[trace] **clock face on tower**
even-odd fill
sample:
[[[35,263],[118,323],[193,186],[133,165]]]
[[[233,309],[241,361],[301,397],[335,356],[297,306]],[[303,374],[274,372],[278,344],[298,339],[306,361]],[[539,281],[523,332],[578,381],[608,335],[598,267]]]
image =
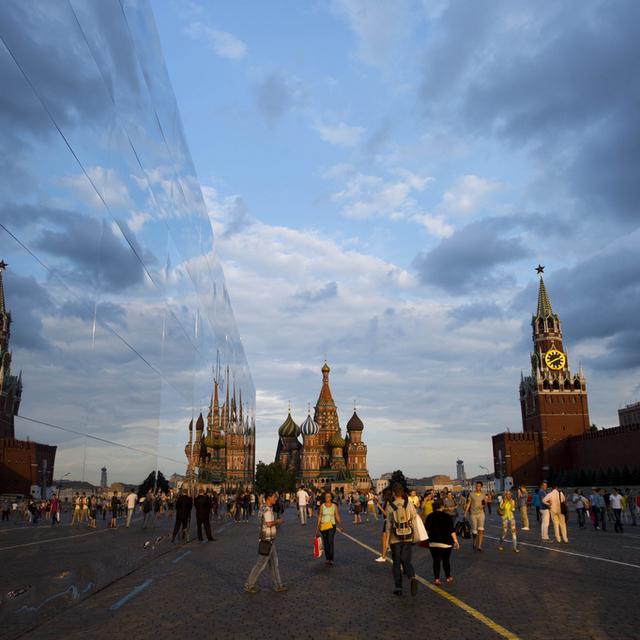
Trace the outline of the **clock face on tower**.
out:
[[[555,370],[560,370],[564,368],[566,363],[566,358],[565,354],[560,351],[556,349],[550,349],[545,355],[544,359],[546,364],[550,369]]]

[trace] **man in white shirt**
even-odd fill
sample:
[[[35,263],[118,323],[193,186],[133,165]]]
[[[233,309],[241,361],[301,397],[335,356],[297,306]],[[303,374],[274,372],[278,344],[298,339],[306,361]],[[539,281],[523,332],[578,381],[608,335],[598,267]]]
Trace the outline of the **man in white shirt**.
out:
[[[542,502],[548,506],[553,524],[556,542],[561,542],[568,543],[566,520],[564,513],[562,513],[562,504],[566,504],[566,499],[563,493],[558,488],[554,483],[552,491],[547,494],[542,498]]]
[[[126,496],[127,516],[126,525],[127,529],[130,525],[131,520],[133,516],[136,504],[138,499],[136,494],[133,490]]]
[[[307,507],[309,499],[309,495],[305,489],[302,485],[297,492],[297,502],[299,513],[300,521],[302,525],[306,525],[307,521]]]
[[[615,522],[614,528],[615,532],[623,533],[622,520],[621,522],[622,506],[622,496],[617,488],[614,488],[609,498],[609,503],[612,510],[614,514]]]

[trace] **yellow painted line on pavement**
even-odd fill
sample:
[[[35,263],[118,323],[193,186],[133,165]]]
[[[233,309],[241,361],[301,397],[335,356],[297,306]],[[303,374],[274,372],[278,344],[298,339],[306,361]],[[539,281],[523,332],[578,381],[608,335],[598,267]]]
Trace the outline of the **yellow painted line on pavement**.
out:
[[[416,579],[430,590],[464,611],[502,637],[508,640],[520,640],[519,637],[477,610],[451,594],[440,587],[433,585],[420,576],[416,575]],[[339,532],[353,542],[366,549],[378,556],[380,552],[343,531]],[[387,563],[392,561],[388,558],[386,558]]]

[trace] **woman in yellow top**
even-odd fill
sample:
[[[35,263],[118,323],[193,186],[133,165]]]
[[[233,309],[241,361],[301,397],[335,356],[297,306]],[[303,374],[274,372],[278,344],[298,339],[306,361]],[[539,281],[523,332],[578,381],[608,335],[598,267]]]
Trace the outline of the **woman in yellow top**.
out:
[[[342,531],[342,525],[339,512],[337,505],[333,501],[331,492],[325,492],[324,497],[324,501],[319,508],[316,532],[316,537],[319,533],[322,537],[326,561],[325,565],[330,566],[334,564],[334,542],[336,527],[339,527]]]
[[[507,490],[499,504],[498,512],[502,519],[502,533],[500,538],[499,549],[500,551],[504,550],[503,544],[507,534],[507,530],[510,524],[511,526],[511,531],[513,551],[518,554],[516,531],[516,523],[515,516],[516,504],[511,491]]]
[[[433,495],[430,493],[425,495],[422,504],[422,515],[424,521],[433,511]]]

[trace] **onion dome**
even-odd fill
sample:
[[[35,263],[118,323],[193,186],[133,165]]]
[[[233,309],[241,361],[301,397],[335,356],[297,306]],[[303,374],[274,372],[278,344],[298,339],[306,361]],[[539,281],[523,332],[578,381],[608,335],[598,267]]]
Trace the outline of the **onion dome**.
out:
[[[346,427],[348,431],[363,431],[364,427],[363,423],[357,414],[355,410],[352,416],[348,422]]]
[[[324,375],[324,373],[328,374],[330,372],[330,368],[327,363],[326,360],[321,370]]]
[[[209,448],[213,446],[213,437],[210,435],[208,435],[204,437],[204,444]]]
[[[204,421],[202,413],[200,413],[198,418],[196,422],[196,431],[203,431],[204,429]]]
[[[220,449],[225,448],[226,445],[224,437],[218,436],[220,437],[216,437],[212,438],[212,444],[211,446],[215,449]]]
[[[193,419],[191,419],[189,424],[188,428],[190,432],[193,430]]]
[[[327,443],[331,448],[343,448],[346,444],[344,439],[341,436],[339,431],[336,431],[329,439]]]
[[[278,435],[282,437],[289,437],[296,438],[300,433],[300,428],[294,421],[291,416],[291,413],[289,412],[287,417],[283,424],[280,427],[278,431]]]
[[[301,425],[300,430],[303,436],[317,435],[319,431],[319,427],[317,424],[309,414],[303,424]]]

